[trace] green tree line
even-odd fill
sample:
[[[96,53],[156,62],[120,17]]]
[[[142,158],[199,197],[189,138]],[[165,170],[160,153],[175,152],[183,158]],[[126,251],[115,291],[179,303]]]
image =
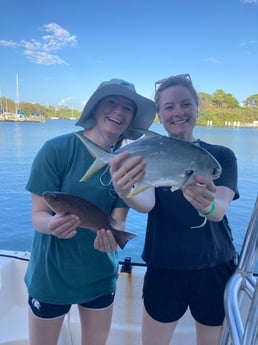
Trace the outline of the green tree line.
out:
[[[239,122],[243,124],[249,123],[253,123],[253,121],[258,121],[258,94],[251,95],[240,105],[236,98],[234,98],[231,93],[226,93],[220,89],[211,94],[202,92],[198,93],[199,99],[199,110],[197,122],[198,125],[206,125],[211,122],[213,126],[224,126],[226,122]],[[155,118],[155,123],[159,122],[157,114]]]
[[[40,115],[45,117],[46,119],[56,117],[62,119],[79,118],[81,111],[71,108],[67,106],[60,106],[58,109],[53,106],[44,106],[37,103],[20,102],[18,111],[26,117],[30,117],[32,115]],[[16,113],[17,109],[17,104],[13,100],[2,97],[0,100],[0,113],[3,112],[12,113]]]
[[[251,95],[240,105],[236,98],[232,94],[227,93],[220,89],[218,89],[212,95],[204,92],[199,92],[199,101],[200,101],[197,125],[207,125],[208,122],[212,122],[212,125],[216,126],[224,126],[226,122],[230,122],[251,123],[254,121],[258,121],[258,94]],[[38,114],[47,118],[57,117],[61,119],[78,118],[80,117],[81,111],[76,109],[72,109],[67,106],[63,106],[56,108],[53,106],[44,106],[36,103],[20,102],[19,109],[26,117],[31,116],[31,114]],[[0,112],[6,112],[15,113],[17,105],[13,100],[2,97],[0,99]],[[156,115],[155,122],[158,122],[158,118]]]

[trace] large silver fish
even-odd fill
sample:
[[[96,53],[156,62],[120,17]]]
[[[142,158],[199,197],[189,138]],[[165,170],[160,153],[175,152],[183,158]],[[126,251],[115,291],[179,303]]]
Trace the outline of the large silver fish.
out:
[[[174,138],[160,135],[154,132],[148,131],[144,131],[147,135],[124,146],[112,153],[107,152],[79,133],[74,133],[83,143],[87,148],[96,158],[93,163],[86,172],[80,181],[84,181],[88,179],[95,173],[110,162],[114,155],[126,151],[130,153],[130,156],[142,156],[146,162],[146,172],[143,178],[136,184],[127,197],[135,195],[150,187],[171,186],[171,191],[175,191],[183,186],[193,182],[193,175],[201,175],[213,180],[218,178],[222,172],[222,168],[216,159],[207,151],[199,146],[189,142]]]
[[[137,235],[124,231],[118,229],[118,224],[115,219],[110,216],[106,215],[102,210],[95,205],[89,201],[83,198],[69,194],[64,193],[60,192],[44,192],[42,195],[47,205],[56,213],[60,213],[75,214],[80,218],[81,222],[81,227],[89,229],[94,232],[102,228],[111,230],[114,237],[119,246],[123,249],[128,241]]]

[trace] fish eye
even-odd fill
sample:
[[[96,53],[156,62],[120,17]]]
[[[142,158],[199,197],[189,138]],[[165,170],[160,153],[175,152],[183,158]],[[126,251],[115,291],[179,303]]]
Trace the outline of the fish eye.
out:
[[[194,170],[190,169],[189,169],[185,171],[185,175],[190,177],[194,172]]]

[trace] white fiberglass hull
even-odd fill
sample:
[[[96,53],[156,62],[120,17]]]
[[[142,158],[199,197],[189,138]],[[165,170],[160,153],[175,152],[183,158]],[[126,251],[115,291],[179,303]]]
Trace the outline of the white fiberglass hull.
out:
[[[0,251],[0,345],[29,345],[28,335],[27,306],[27,291],[23,280],[29,257],[29,253],[24,252],[4,251]],[[118,286],[115,301],[111,332],[108,339],[107,345],[141,345],[141,326],[142,304],[141,298],[143,279],[146,267],[134,266],[131,273],[120,273],[118,281]],[[70,312],[65,319],[58,345],[80,345],[80,331],[79,316],[77,312],[77,307],[73,306]],[[195,334],[194,323],[188,312],[179,323],[172,341],[171,345],[178,344],[191,345],[195,344]]]

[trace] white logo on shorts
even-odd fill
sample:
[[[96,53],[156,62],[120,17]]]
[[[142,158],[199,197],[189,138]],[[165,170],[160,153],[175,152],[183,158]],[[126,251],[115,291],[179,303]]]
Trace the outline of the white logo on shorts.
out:
[[[32,300],[32,305],[39,310],[40,310],[41,306],[40,302],[36,299],[34,297]]]

